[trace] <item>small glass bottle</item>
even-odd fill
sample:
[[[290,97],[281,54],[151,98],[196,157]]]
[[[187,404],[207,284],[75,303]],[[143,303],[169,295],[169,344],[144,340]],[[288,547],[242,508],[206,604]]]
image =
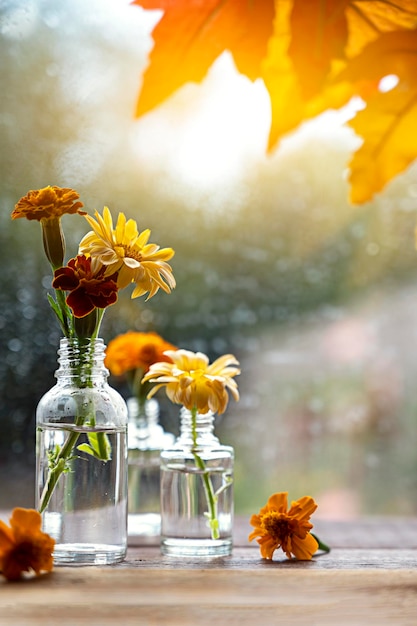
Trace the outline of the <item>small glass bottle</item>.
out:
[[[108,371],[104,365],[104,342],[100,339],[61,339],[59,352],[59,367],[56,372],[57,384],[43,396],[37,407],[37,423],[36,506],[42,514],[44,531],[52,536],[56,542],[53,555],[55,564],[106,564],[121,561],[125,557],[127,545],[127,406],[120,394],[107,384]]]
[[[195,414],[182,407],[181,412],[181,428],[180,435],[172,448],[164,450],[161,454],[161,550],[164,555],[199,557],[230,555],[232,550],[233,508],[233,474],[234,452],[232,447],[222,445],[214,434],[214,415],[210,412],[206,414]]]
[[[160,505],[160,454],[163,449],[172,445],[175,438],[173,434],[165,432],[159,422],[159,402],[154,398],[140,402],[132,396],[127,402],[129,419],[128,430],[128,533],[130,537],[155,537],[160,535],[161,524]]]

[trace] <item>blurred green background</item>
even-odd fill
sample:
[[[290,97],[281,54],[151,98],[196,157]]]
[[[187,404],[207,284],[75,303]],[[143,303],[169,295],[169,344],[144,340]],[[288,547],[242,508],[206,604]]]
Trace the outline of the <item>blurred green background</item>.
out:
[[[417,330],[417,259],[414,240],[417,208],[417,170],[414,165],[389,185],[373,202],[359,207],[349,206],[346,167],[359,140],[342,124],[348,113],[329,112],[290,135],[271,156],[265,153],[270,113],[264,86],[251,83],[236,72],[228,54],[219,59],[201,85],[187,85],[163,105],[139,121],[133,117],[140,80],[152,43],[150,31],[158,16],[115,0],[98,1],[10,0],[0,4],[1,101],[0,106],[0,350],[0,508],[33,504],[35,409],[40,396],[52,385],[60,333],[46,300],[50,280],[38,223],[9,219],[15,203],[29,191],[49,184],[76,188],[89,213],[106,205],[136,219],[140,229],[151,228],[151,240],[176,251],[172,264],[178,287],[170,296],[160,293],[147,303],[122,293],[119,303],[107,311],[101,334],[106,342],[126,329],[155,330],[177,346],[206,352],[212,358],[232,351],[241,362],[240,403],[232,402],[217,426],[218,437],[236,449],[235,511],[253,513],[273,491],[287,490],[293,499],[309,493],[318,501],[320,515],[334,518],[370,514],[417,514]],[[78,242],[88,229],[82,216],[64,217],[69,257],[76,253]],[[160,396],[163,422],[171,431],[178,431],[178,411]]]

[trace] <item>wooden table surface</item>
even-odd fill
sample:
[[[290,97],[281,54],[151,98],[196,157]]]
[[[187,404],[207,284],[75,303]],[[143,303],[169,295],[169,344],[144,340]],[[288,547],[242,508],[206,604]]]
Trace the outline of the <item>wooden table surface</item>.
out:
[[[119,565],[102,567],[57,567],[51,574],[17,583],[0,582],[0,625],[17,626],[129,625],[134,624],[154,626],[256,625],[269,626],[279,625],[332,626],[417,626],[417,519],[367,519],[345,522],[315,520],[314,532],[333,548],[330,553],[317,556],[310,562],[290,561],[277,552],[275,561],[266,561],[260,558],[258,545],[246,542],[250,528],[247,517],[236,521],[235,544],[232,556],[212,559],[173,558],[161,556],[158,545],[129,545],[127,559]]]

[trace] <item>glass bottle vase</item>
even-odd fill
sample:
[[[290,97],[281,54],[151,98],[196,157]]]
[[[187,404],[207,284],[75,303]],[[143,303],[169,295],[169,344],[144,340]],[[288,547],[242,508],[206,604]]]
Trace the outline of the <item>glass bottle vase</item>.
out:
[[[175,438],[173,434],[165,432],[159,422],[159,402],[153,398],[140,401],[134,397],[130,397],[127,402],[129,419],[128,430],[128,531],[129,537],[140,537],[141,541],[145,538],[159,537],[161,525],[160,504],[160,454],[163,449],[172,445]]]
[[[180,435],[172,447],[161,452],[161,550],[163,554],[178,556],[202,557],[230,555],[232,551],[233,508],[233,474],[234,452],[232,447],[222,445],[214,434],[214,413],[201,414],[181,408],[181,428]]]
[[[59,366],[55,374],[57,382],[39,401],[36,414],[37,427],[36,466],[36,505],[43,517],[43,530],[55,539],[54,564],[109,564],[124,560],[127,546],[127,407],[121,395],[107,384],[108,371],[104,365],[105,347],[102,339],[60,339]]]

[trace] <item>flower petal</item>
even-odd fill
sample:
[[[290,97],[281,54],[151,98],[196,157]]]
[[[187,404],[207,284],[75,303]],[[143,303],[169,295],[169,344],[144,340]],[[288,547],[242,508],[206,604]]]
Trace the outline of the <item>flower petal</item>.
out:
[[[297,559],[302,560],[311,560],[312,556],[318,549],[318,543],[314,537],[309,533],[308,533],[304,539],[301,539],[295,535],[292,538],[292,552]]]
[[[10,548],[14,545],[14,534],[11,528],[8,527],[4,522],[0,520],[0,555]]]
[[[313,498],[309,496],[304,496],[298,500],[291,503],[291,507],[288,513],[290,516],[294,516],[301,520],[308,520],[315,511],[317,509],[317,505]]]
[[[274,494],[268,499],[267,508],[272,509],[280,513],[287,513],[287,502],[288,492],[280,492]]]
[[[17,537],[28,532],[31,533],[40,531],[42,522],[41,516],[39,512],[33,509],[28,509],[17,507],[12,511],[12,515],[10,519],[10,524],[16,537]]]

